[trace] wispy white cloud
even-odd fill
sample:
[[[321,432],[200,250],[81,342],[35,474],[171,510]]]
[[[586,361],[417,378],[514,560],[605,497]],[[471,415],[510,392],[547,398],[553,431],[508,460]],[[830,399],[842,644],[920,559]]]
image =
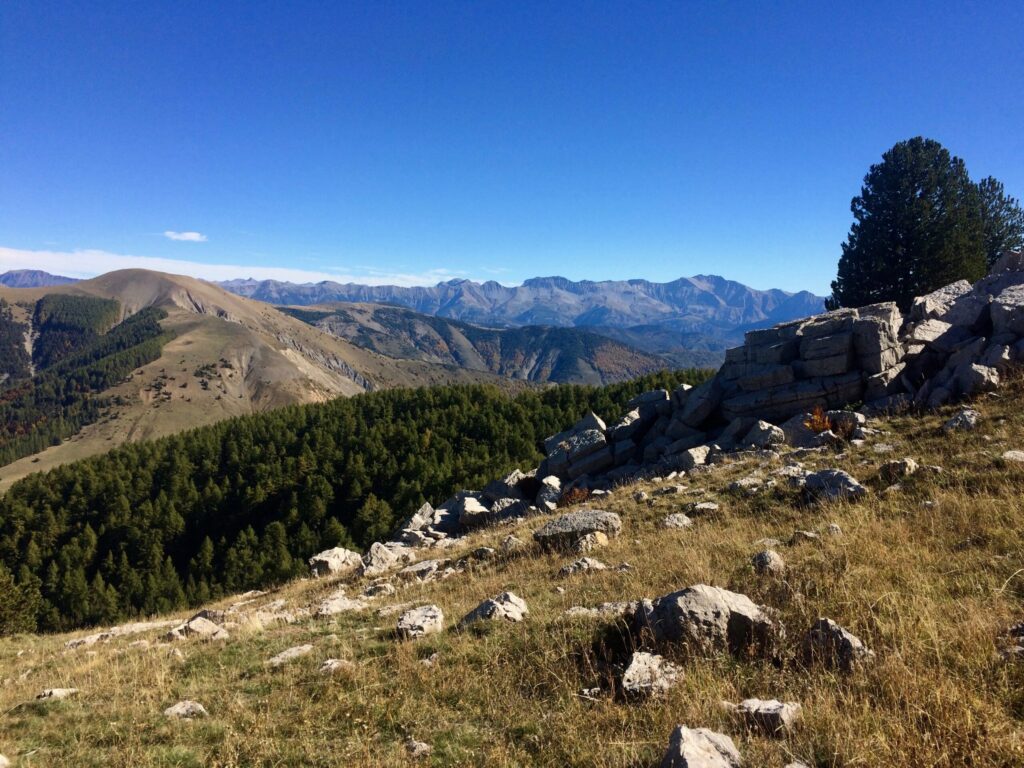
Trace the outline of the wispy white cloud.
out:
[[[168,230],[163,233],[164,237],[174,241],[193,242],[207,242],[207,236],[201,233],[193,231],[172,231]]]
[[[211,264],[179,259],[119,254],[98,250],[55,251],[17,249],[0,246],[0,272],[13,269],[35,269],[77,278],[86,278],[121,269],[145,269],[218,281],[240,278],[269,279],[300,283],[325,281],[348,282],[372,285],[390,285],[409,286],[428,285],[466,275],[443,269],[433,269],[422,272],[390,271],[374,268],[339,268],[320,271],[293,268],[232,264]]]

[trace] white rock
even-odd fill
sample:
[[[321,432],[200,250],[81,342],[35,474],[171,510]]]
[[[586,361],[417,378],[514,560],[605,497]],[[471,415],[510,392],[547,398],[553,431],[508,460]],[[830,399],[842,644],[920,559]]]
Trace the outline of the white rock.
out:
[[[319,552],[308,560],[312,575],[316,576],[333,575],[339,575],[353,572],[360,567],[362,560],[360,554],[344,548],[338,547]]]
[[[362,559],[362,575],[366,577],[372,577],[381,575],[396,567],[399,562],[399,556],[393,550],[378,542],[374,542]]]
[[[980,419],[980,415],[976,410],[968,409],[962,409],[942,426],[945,431],[968,431],[976,428]]]
[[[873,658],[874,654],[854,635],[830,619],[820,617],[809,630],[804,642],[804,651],[805,661],[809,663],[818,662],[830,667],[836,667],[844,671],[850,671],[856,666]]]
[[[69,698],[78,694],[80,689],[74,688],[53,688],[44,690],[36,696],[36,700],[61,700]]]
[[[208,712],[203,705],[195,701],[189,700],[183,700],[169,707],[163,711],[164,716],[169,718],[184,719],[189,719],[204,718],[208,716]]]
[[[349,598],[344,594],[344,590],[339,590],[334,593],[323,600],[314,612],[315,616],[321,618],[335,615],[347,612],[363,610],[368,606],[363,600]]]
[[[420,759],[428,757],[432,751],[432,747],[428,744],[424,742],[418,741],[409,736],[405,743],[406,750],[411,758],[416,759]]]
[[[354,672],[357,668],[353,661],[331,658],[324,661],[320,666],[318,672],[323,675],[329,675]]]
[[[402,614],[397,623],[397,634],[404,639],[413,639],[440,632],[444,629],[444,614],[437,605],[426,605],[409,610]]]
[[[590,571],[600,571],[607,570],[607,566],[599,560],[588,557],[583,557],[563,567],[559,571],[559,576],[566,577]]]
[[[1018,450],[1008,450],[1002,454],[1002,459],[1006,461],[1017,462],[1024,462],[1024,451]]]
[[[307,655],[312,652],[313,647],[310,643],[289,648],[274,656],[266,662],[269,667],[280,667],[300,657]]]
[[[671,735],[668,749],[661,762],[660,768],[741,768],[741,757],[732,740],[727,736],[703,728],[691,729],[679,724]]]
[[[230,637],[229,633],[223,628],[203,614],[210,614],[210,612],[203,611],[172,630],[164,636],[164,640],[173,641],[183,640],[189,638],[196,638],[201,640],[214,641],[226,640]]]
[[[521,622],[529,614],[528,607],[523,599],[510,592],[503,592],[495,597],[485,600],[459,622],[459,627],[465,627],[478,621],[491,620],[504,620],[512,622]]]
[[[768,549],[755,554],[752,559],[752,564],[756,573],[763,575],[779,575],[785,572],[785,563],[782,557],[775,550]]]
[[[665,517],[662,523],[664,528],[675,529],[685,529],[693,526],[693,522],[687,515],[680,513],[673,513]]]
[[[659,655],[639,651],[634,653],[628,666],[623,674],[621,682],[623,691],[627,696],[640,698],[660,695],[668,690],[675,684],[680,672],[675,666]]]
[[[745,699],[740,704],[735,711],[743,718],[748,728],[773,736],[785,736],[802,716],[802,708],[800,704],[795,702],[783,702],[776,700]]]

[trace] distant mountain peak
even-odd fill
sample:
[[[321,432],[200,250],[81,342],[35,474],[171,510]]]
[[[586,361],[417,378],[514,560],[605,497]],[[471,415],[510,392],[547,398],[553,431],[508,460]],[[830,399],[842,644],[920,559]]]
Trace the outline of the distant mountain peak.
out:
[[[32,288],[58,286],[78,282],[77,279],[53,274],[40,270],[21,269],[11,270],[0,274],[0,285],[13,288]]]

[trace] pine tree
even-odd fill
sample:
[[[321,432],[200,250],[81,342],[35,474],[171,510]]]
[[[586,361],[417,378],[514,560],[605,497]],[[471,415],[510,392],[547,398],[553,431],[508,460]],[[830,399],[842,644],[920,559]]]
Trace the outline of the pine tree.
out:
[[[919,137],[897,144],[884,154],[882,162],[871,166],[859,195],[850,204],[855,219],[843,248],[829,307],[853,307],[893,300],[905,311],[916,297],[960,279],[977,280],[986,273],[985,240],[978,187],[970,181],[964,162],[953,156],[937,142]]]
[[[1005,251],[1020,251],[1024,246],[1024,211],[1020,207],[1016,199],[1006,195],[1003,184],[991,176],[981,180],[978,184],[982,212],[987,262],[990,267]]]

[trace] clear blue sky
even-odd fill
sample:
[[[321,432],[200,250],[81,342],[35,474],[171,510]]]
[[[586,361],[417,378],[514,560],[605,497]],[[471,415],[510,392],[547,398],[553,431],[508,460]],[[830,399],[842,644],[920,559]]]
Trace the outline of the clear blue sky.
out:
[[[337,276],[375,282],[426,282],[453,275],[515,283],[537,274],[596,279],[640,277],[662,281],[698,273],[717,273],[757,286],[826,291],[851,220],[849,205],[869,165],[896,141],[920,134],[937,139],[966,161],[972,176],[996,175],[1016,197],[1024,197],[1024,3],[846,3],[735,3],[261,2],[71,3],[6,0],[0,4],[0,267],[42,266],[82,275],[135,262],[208,276]],[[199,233],[175,241],[164,233]]]

